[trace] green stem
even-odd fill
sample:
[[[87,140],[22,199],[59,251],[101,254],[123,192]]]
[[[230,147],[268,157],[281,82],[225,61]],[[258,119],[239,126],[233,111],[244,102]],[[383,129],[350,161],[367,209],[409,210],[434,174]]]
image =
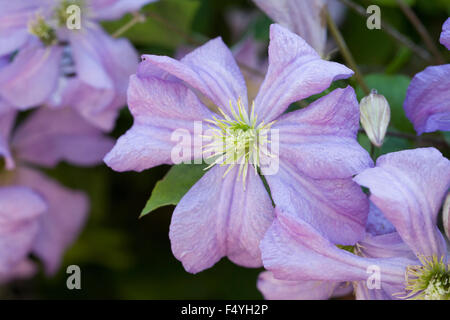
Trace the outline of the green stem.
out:
[[[370,93],[370,89],[365,82],[363,77],[349,49],[343,37],[331,16],[328,11],[326,5],[324,8],[324,12],[329,29],[331,34],[335,40],[344,59],[351,69],[353,69],[355,78],[365,93],[368,94]]]
[[[400,8],[406,16],[416,29],[418,33],[421,37],[427,47],[432,53],[434,55],[435,59],[438,64],[445,64],[445,61],[443,57],[426,29],[420,20],[414,12],[407,3],[403,0],[396,0]]]
[[[138,23],[140,23],[145,22],[146,18],[145,16],[138,12],[134,12],[133,14],[133,18],[124,25],[117,30],[112,34],[112,37],[117,38],[121,36],[135,25]]]
[[[449,148],[449,146],[446,141],[445,139],[437,137],[429,136],[418,136],[414,134],[408,133],[399,132],[387,131],[386,136],[394,137],[403,139],[408,140],[412,140],[416,142],[422,142],[433,145],[440,146],[444,148]],[[359,129],[358,133],[361,133],[366,134],[364,130],[365,129]]]

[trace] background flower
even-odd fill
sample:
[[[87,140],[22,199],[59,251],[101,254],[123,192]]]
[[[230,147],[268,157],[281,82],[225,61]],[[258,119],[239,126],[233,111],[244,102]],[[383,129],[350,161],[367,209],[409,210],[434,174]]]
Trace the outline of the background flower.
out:
[[[1,50],[0,56],[8,55],[10,61],[0,72],[0,96],[18,108],[25,109],[47,103],[55,107],[72,107],[79,111],[87,120],[105,130],[112,130],[119,109],[126,104],[125,94],[129,76],[136,71],[138,59],[135,50],[127,39],[114,39],[103,31],[97,22],[100,20],[117,18],[130,11],[137,10],[143,5],[153,1],[128,1],[120,0],[109,2],[93,0],[87,1],[57,1],[41,0],[30,3],[26,1],[17,1],[13,4],[6,0],[1,0],[0,5],[0,24],[2,28],[0,35]],[[71,4],[79,5],[81,12],[80,30],[66,28],[66,8]]]
[[[277,291],[281,296],[289,292],[298,293],[304,285],[310,286],[315,280],[318,290],[303,298],[328,298],[332,296],[334,288],[345,282],[354,282],[356,299],[387,299],[413,297],[420,295],[424,298],[437,298],[436,294],[431,293],[433,287],[445,286],[445,282],[437,285],[430,280],[434,274],[429,276],[426,285],[416,292],[411,292],[407,287],[407,279],[414,279],[408,268],[417,268],[424,265],[424,261],[442,261],[442,266],[447,269],[447,250],[445,241],[437,226],[437,216],[444,197],[450,185],[450,162],[435,149],[429,148],[397,152],[380,157],[375,168],[367,169],[355,177],[355,181],[371,190],[370,200],[377,206],[372,206],[371,214],[375,215],[368,226],[372,234],[367,234],[365,238],[354,245],[349,252],[340,248],[325,238],[320,233],[298,219],[290,212],[278,213],[275,221],[267,233],[261,244],[264,266],[273,273],[273,277],[261,276],[259,286],[264,294],[270,297],[278,298],[276,292],[268,292],[270,286],[276,285]],[[367,288],[368,270],[374,266],[380,271],[380,288]],[[377,207],[395,228],[394,232],[377,212]],[[384,228],[373,228],[373,224],[384,225]],[[277,279],[290,281],[277,281]]]
[[[0,206],[3,215],[1,223],[4,233],[0,233],[0,240],[6,251],[17,251],[11,246],[15,241],[8,238],[13,236],[24,240],[18,243],[17,255],[22,257],[11,262],[7,256],[4,261],[0,256],[0,264],[4,263],[10,266],[10,271],[0,272],[2,281],[19,276],[23,276],[22,271],[19,275],[17,270],[28,261],[28,255],[32,253],[42,260],[47,274],[53,274],[58,270],[65,250],[76,238],[86,220],[89,208],[89,203],[85,193],[69,190],[37,170],[33,166],[54,167],[59,161],[66,161],[79,165],[94,165],[99,163],[106,152],[112,146],[112,141],[103,135],[101,131],[91,125],[70,108],[54,110],[42,108],[36,111],[11,134],[16,113],[14,109],[10,108],[0,115],[0,123],[8,122],[0,137],[0,150],[6,158],[7,169],[0,171],[0,189],[5,192],[4,199],[5,203]],[[15,210],[27,216],[15,218]],[[16,224],[28,230],[21,231]],[[23,194],[23,205],[20,198]]]
[[[404,104],[404,108],[407,116],[414,125],[418,135],[427,132],[432,132],[437,130],[450,131],[450,64],[445,65],[432,66],[417,74],[411,81]],[[448,47],[450,17],[444,25],[441,37],[441,43]]]

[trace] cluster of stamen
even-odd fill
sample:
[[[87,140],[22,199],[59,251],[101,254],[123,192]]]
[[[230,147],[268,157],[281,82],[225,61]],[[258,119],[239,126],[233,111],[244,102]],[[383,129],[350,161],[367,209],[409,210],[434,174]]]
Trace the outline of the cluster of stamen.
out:
[[[55,44],[57,39],[56,33],[54,28],[49,24],[45,20],[39,13],[37,13],[35,19],[29,22],[28,27],[29,32],[39,38],[44,45],[49,46]]]
[[[57,38],[56,29],[60,27],[65,26],[68,19],[70,15],[67,11],[70,5],[75,5],[81,8],[83,7],[83,0],[63,0],[58,7],[54,9],[52,16],[47,19],[44,18],[41,12],[37,12],[34,18],[28,22],[28,28],[29,32],[39,38],[42,43],[47,46],[53,45],[57,43]]]
[[[217,164],[223,166],[227,165],[229,166],[224,175],[225,176],[235,165],[239,165],[239,173],[238,178],[243,177],[243,182],[245,182],[248,171],[249,163],[253,166],[256,174],[260,164],[261,156],[274,157],[266,147],[270,144],[269,131],[274,122],[266,124],[263,122],[258,123],[253,102],[249,116],[246,108],[239,99],[237,103],[237,113],[230,100],[230,107],[232,118],[219,108],[219,110],[223,118],[213,117],[213,119],[206,119],[205,121],[211,123],[209,133],[203,137],[209,140],[209,143],[203,147],[206,160],[214,159],[207,169]]]
[[[436,256],[429,258],[423,256],[419,256],[420,262],[423,264],[419,266],[408,266],[406,272],[406,287],[407,295],[403,298],[410,299],[433,300],[450,300],[450,273],[449,266],[444,263],[443,257],[439,258]]]

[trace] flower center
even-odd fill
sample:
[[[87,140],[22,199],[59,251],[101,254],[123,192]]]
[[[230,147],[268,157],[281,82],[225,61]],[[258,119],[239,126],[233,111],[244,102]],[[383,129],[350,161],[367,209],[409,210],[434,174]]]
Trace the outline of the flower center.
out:
[[[58,38],[56,32],[57,28],[66,27],[68,19],[72,16],[72,11],[67,9],[74,4],[80,8],[80,13],[84,2],[83,0],[61,0],[59,6],[53,9],[52,14],[48,19],[44,18],[42,11],[38,11],[33,19],[29,20],[28,27],[29,32],[39,38],[42,43],[47,46],[53,45],[57,43]]]
[[[42,43],[46,46],[49,46],[55,44],[57,39],[56,33],[54,28],[49,24],[45,20],[39,13],[37,13],[35,19],[29,22],[28,27],[29,32],[39,38]]]
[[[449,266],[443,262],[443,258],[439,259],[435,256],[429,258],[423,257],[418,257],[423,265],[417,266],[408,266],[406,272],[406,280],[407,284],[406,289],[408,293],[405,298],[428,300],[450,300],[450,273]]]
[[[270,143],[269,135],[269,131],[274,122],[267,124],[263,121],[258,123],[253,102],[250,115],[250,117],[240,98],[237,103],[237,113],[230,101],[230,106],[232,117],[228,116],[220,107],[219,110],[223,118],[213,117],[213,120],[209,119],[204,120],[214,125],[204,137],[210,141],[204,148],[204,153],[206,156],[206,160],[215,159],[208,167],[209,168],[217,164],[229,166],[224,175],[225,176],[235,165],[239,165],[239,178],[241,174],[245,183],[248,170],[249,164],[253,166],[256,172],[261,163],[261,156],[272,156],[267,148]]]

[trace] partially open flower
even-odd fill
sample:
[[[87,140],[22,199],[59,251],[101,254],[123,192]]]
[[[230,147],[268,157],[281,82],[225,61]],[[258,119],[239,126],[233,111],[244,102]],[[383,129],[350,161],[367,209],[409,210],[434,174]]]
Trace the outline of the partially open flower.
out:
[[[362,99],[360,103],[360,118],[361,124],[372,144],[378,147],[381,147],[390,121],[390,110],[389,103],[383,95],[378,94],[374,88],[370,94]]]
[[[446,198],[443,209],[443,214],[442,212],[443,218],[443,222],[444,230],[448,238],[450,239],[450,193],[448,193]]]

